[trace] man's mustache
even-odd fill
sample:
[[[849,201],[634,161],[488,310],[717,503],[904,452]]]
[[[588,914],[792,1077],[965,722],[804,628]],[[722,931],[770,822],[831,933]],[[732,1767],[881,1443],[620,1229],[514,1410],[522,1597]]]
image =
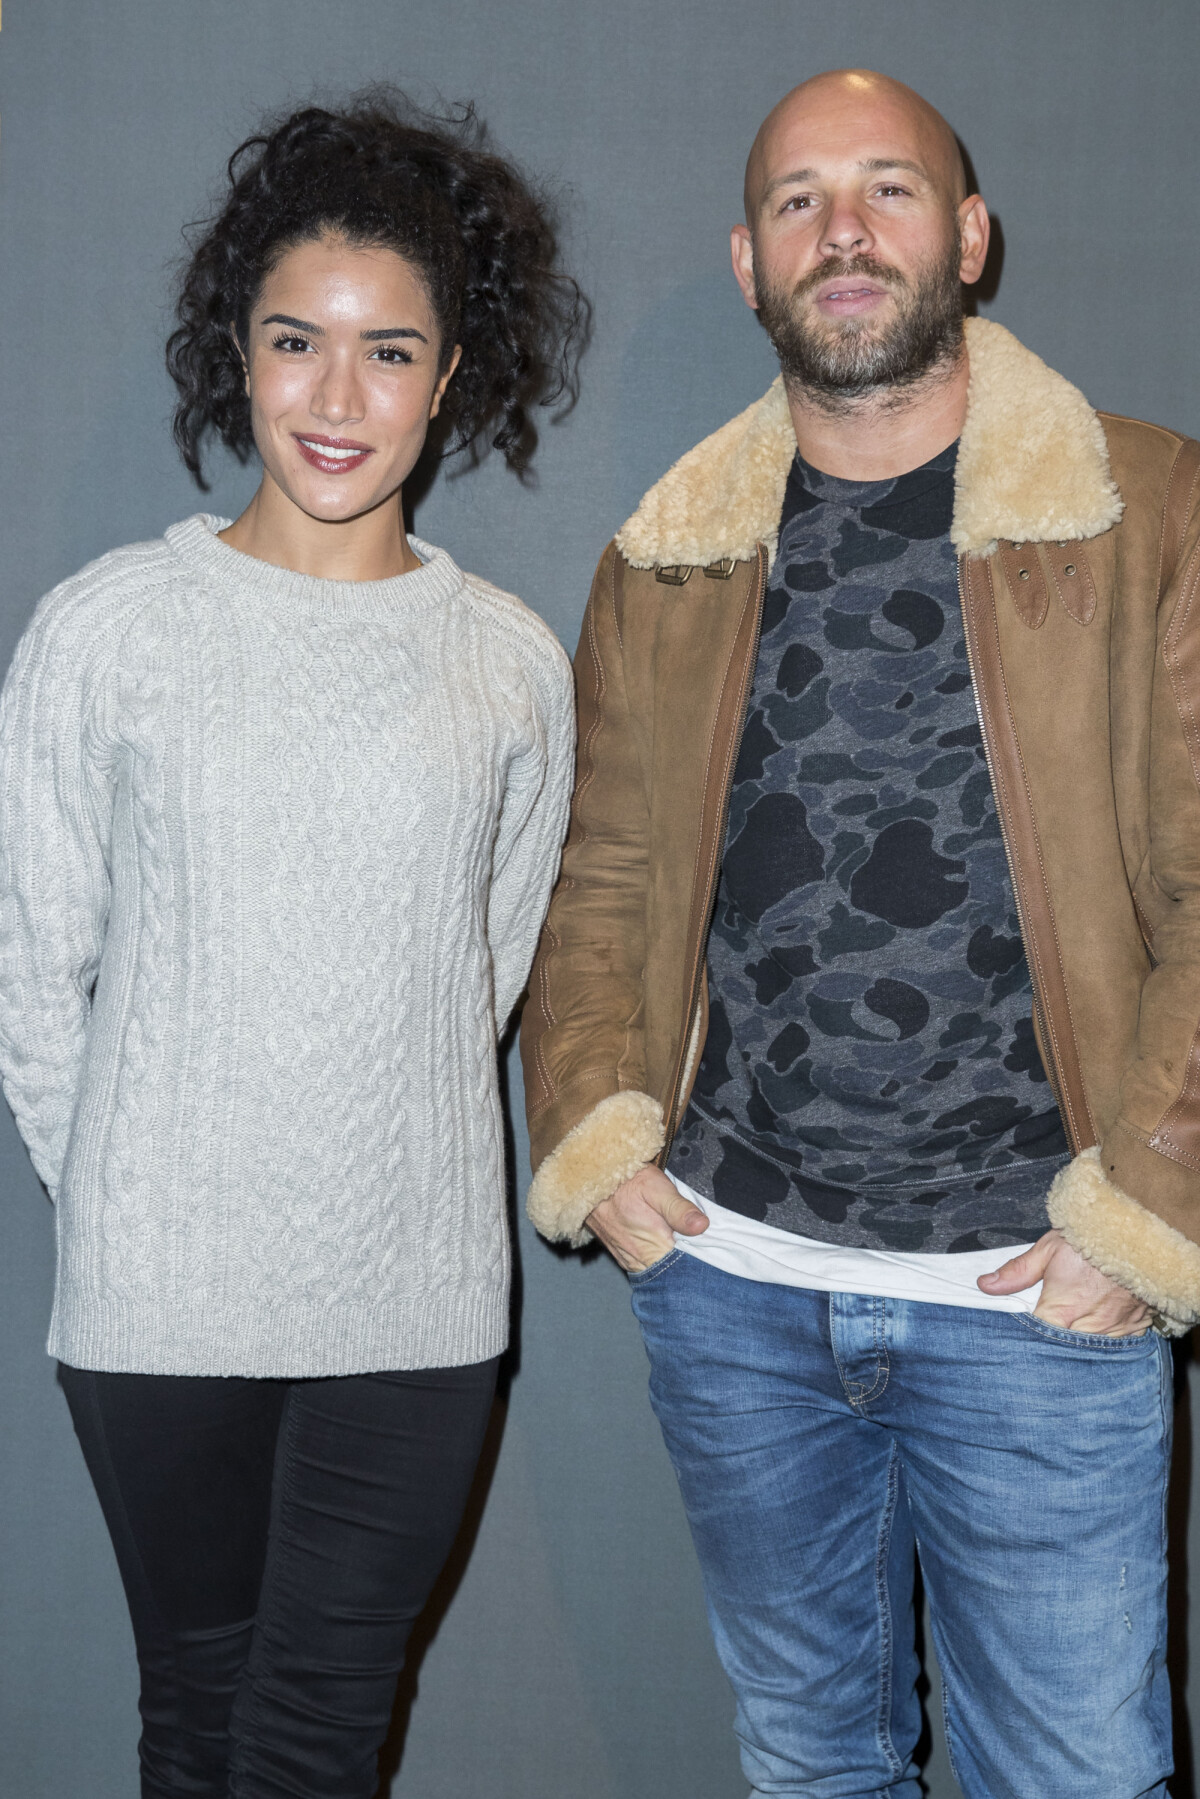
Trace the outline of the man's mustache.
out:
[[[828,260],[803,277],[793,290],[793,299],[800,300],[806,298],[831,280],[850,279],[861,276],[892,288],[905,288],[908,284],[899,270],[864,253],[854,257]]]

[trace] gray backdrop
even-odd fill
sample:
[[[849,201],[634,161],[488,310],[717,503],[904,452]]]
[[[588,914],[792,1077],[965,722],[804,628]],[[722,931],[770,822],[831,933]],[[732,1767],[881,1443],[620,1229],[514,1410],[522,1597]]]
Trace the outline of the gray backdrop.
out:
[[[579,410],[545,438],[538,486],[525,492],[497,466],[435,485],[418,510],[417,529],[539,609],[572,649],[594,560],[642,491],[682,450],[759,394],[773,373],[766,344],[728,274],[727,227],[739,215],[742,159],[761,116],[787,86],[824,67],[865,63],[909,80],[941,108],[965,140],[1004,230],[1003,278],[987,308],[1102,406],[1200,431],[1194,338],[1199,271],[1196,87],[1200,10],[1192,0],[734,0],[456,0],[7,0],[0,39],[0,396],[0,665],[42,591],[112,545],[154,534],[200,504],[167,439],[170,392],[162,367],[169,273],[183,221],[202,216],[223,160],[263,108],[393,78],[424,99],[477,97],[501,144],[560,192],[574,262],[597,307]],[[497,1416],[478,1507],[426,1625],[394,1733],[395,1794],[416,1799],[732,1799],[744,1791],[731,1740],[732,1702],[708,1641],[698,1581],[672,1477],[645,1399],[645,1365],[622,1278],[605,1260],[558,1256],[521,1224],[518,1339],[510,1397]],[[10,1799],[130,1799],[135,1792],[135,1662],[112,1556],[43,1347],[51,1281],[51,1214],[5,1111],[0,1126],[3,1237],[0,1408],[0,1794]],[[1186,1693],[1186,1547],[1191,1436],[1183,1431],[1177,1498],[1175,1670]],[[250,472],[220,467],[212,505],[235,513],[253,489]],[[519,1191],[527,1184],[518,1066],[509,1057]],[[935,1743],[929,1783],[940,1799],[957,1790]]]

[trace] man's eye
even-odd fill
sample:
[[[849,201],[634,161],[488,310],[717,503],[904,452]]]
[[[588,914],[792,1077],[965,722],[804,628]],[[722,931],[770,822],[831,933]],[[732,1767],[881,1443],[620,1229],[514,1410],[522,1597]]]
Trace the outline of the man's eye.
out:
[[[783,205],[782,211],[792,210],[797,211],[811,208],[813,203],[811,197],[806,195],[791,196]]]
[[[886,184],[878,190],[882,195],[898,195],[902,196],[906,194],[907,190],[897,184]]]

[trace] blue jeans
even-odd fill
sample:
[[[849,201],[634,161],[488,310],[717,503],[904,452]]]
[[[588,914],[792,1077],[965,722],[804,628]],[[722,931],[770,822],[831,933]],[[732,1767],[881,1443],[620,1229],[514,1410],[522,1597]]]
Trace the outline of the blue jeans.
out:
[[[743,1767],[755,1795],[803,1795],[810,1799],[919,1799],[913,1555],[919,1555],[943,1679],[947,1744],[965,1799],[1146,1799],[1164,1795],[1171,1766],[1165,1606],[1165,1503],[1172,1428],[1169,1350],[1155,1333],[1122,1338],[1072,1333],[1027,1315],[805,1290],[743,1280],[677,1250],[632,1279],[633,1302],[651,1362],[650,1396],[679,1480],[702,1570],[715,1642],[736,1696]]]

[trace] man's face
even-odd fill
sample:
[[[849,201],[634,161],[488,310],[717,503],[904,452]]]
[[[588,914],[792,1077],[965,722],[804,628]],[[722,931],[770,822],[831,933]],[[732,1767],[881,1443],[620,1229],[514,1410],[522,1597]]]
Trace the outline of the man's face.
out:
[[[913,269],[909,275],[868,252],[830,260],[801,279],[790,291],[757,276],[758,314],[778,355],[785,378],[828,397],[854,398],[881,387],[910,384],[955,353],[963,337],[959,237],[957,229],[939,256]]]
[[[767,124],[748,175],[749,226],[734,229],[735,273],[777,349],[785,376],[820,395],[850,399],[880,387],[908,384],[956,353],[962,337],[961,282],[978,278],[986,248],[986,215],[978,198],[956,203],[957,164],[947,154],[946,139],[916,110],[891,94],[849,82],[802,91]]]

